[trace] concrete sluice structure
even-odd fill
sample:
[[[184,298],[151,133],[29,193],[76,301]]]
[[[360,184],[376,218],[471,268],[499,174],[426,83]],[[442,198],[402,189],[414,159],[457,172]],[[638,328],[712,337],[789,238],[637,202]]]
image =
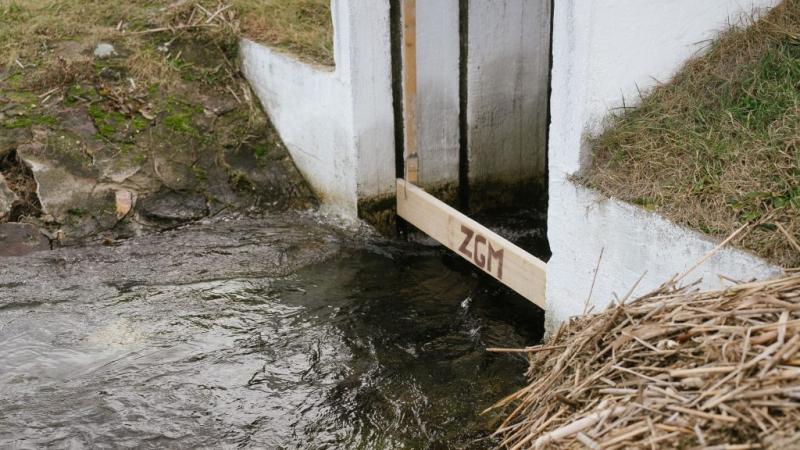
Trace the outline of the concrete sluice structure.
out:
[[[416,6],[417,104],[416,120],[420,186],[447,202],[474,210],[494,206],[538,206],[548,196],[548,236],[553,256],[548,263],[547,313],[551,326],[582,312],[598,269],[590,304],[597,310],[632,288],[647,270],[633,295],[642,294],[690,267],[717,244],[710,239],[629,204],[605,197],[573,180],[590,165],[588,137],[601,132],[605,120],[617,107],[634,105],[642,92],[670,78],[688,59],[698,54],[715,34],[747,14],[778,4],[777,0],[591,0],[418,0]],[[381,228],[394,221],[395,178],[402,175],[403,135],[402,88],[402,7],[404,0],[332,0],[335,67],[316,66],[245,39],[241,47],[244,72],[296,163],[328,209],[350,218],[360,217]],[[716,287],[724,282],[717,274],[743,280],[780,274],[781,269],[745,252],[727,248],[710,259],[691,278],[703,278],[703,287]]]
[[[421,186],[432,192],[440,192],[454,200],[460,185],[481,186],[503,187],[496,192],[505,192],[508,184],[544,191],[549,73],[550,0],[474,0],[466,3],[455,0],[417,1],[417,128]],[[401,32],[401,0],[332,0],[335,67],[318,67],[247,40],[242,43],[244,72],[302,172],[326,205],[347,216],[368,215],[370,207],[394,195],[397,154],[402,153]]]

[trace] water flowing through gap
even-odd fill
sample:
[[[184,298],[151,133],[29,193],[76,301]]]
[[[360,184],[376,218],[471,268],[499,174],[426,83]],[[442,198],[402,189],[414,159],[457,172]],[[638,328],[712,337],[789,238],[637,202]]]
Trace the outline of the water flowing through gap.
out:
[[[159,235],[132,239],[116,247],[73,248],[7,260],[0,271],[0,434],[0,447],[76,446],[195,447],[225,445],[274,448],[489,448],[493,443],[486,439],[501,416],[479,412],[523,384],[526,361],[513,355],[487,353],[484,348],[531,345],[541,339],[543,315],[527,301],[478,273],[459,257],[423,243],[397,243],[371,237],[353,237],[308,218],[287,214],[254,221],[217,221]],[[544,251],[540,217],[517,215],[504,218],[499,231],[531,250]]]

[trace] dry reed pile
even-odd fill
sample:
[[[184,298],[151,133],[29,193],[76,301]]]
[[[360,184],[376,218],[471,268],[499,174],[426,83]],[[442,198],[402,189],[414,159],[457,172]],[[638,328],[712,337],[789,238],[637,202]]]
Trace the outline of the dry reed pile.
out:
[[[628,304],[615,305],[600,314],[577,318],[563,325],[547,345],[523,349],[530,357],[529,385],[496,405],[514,408],[497,432],[506,448],[716,448],[739,449],[762,448],[800,448],[800,272],[781,279],[740,284],[721,291],[699,292],[692,286],[678,289],[673,283]]]

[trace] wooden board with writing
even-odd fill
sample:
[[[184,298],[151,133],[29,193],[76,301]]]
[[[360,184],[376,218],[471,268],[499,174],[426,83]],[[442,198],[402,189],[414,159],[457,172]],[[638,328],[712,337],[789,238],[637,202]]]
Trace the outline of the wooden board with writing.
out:
[[[398,178],[397,183],[397,211],[399,216],[501,282],[542,308],[545,308],[546,264],[500,236],[414,185]]]

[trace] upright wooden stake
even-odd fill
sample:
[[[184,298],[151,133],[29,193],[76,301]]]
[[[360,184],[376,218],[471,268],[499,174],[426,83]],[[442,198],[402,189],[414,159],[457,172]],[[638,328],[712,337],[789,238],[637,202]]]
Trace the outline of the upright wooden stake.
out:
[[[403,30],[403,106],[405,137],[404,143],[405,149],[404,155],[405,165],[405,179],[414,184],[418,184],[419,158],[417,151],[417,126],[416,122],[417,100],[417,66],[416,43],[416,0],[403,0],[402,12]]]

